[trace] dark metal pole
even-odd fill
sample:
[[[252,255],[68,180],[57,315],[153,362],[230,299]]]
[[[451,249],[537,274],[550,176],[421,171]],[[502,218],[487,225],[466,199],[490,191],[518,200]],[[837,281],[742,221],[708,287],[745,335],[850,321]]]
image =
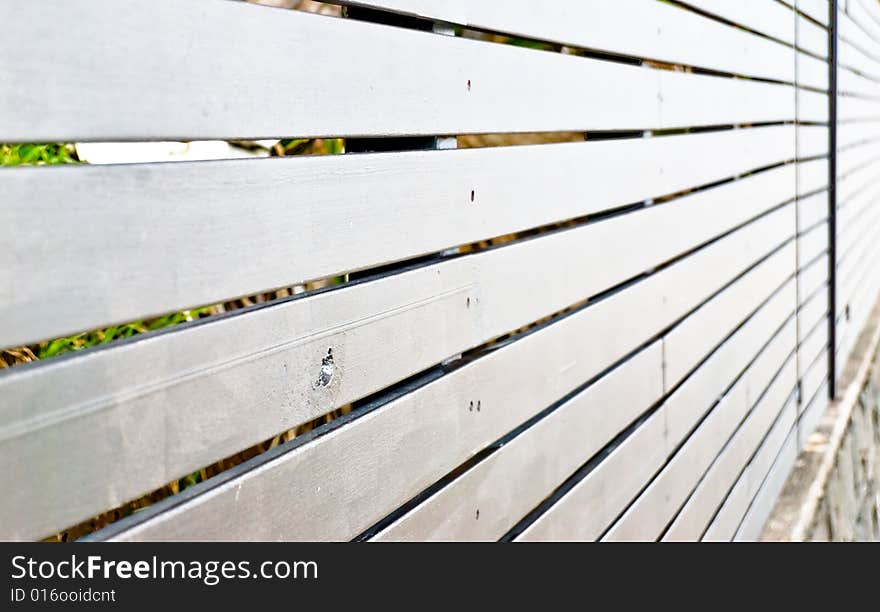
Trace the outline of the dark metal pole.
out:
[[[829,160],[828,213],[829,253],[828,257],[829,273],[828,297],[829,301],[828,334],[829,334],[828,379],[829,397],[833,400],[836,395],[836,325],[837,309],[836,304],[837,212],[836,198],[837,126],[837,34],[838,30],[837,17],[837,0],[829,0],[829,9],[828,53],[829,65]]]

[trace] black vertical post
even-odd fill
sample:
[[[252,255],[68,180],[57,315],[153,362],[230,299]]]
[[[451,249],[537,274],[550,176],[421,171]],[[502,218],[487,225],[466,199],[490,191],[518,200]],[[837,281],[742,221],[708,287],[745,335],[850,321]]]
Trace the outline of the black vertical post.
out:
[[[829,273],[828,297],[829,301],[828,334],[829,334],[828,379],[829,398],[833,400],[836,395],[836,324],[837,310],[836,303],[837,211],[836,199],[837,121],[837,0],[829,0],[829,21],[828,42],[829,76],[829,154],[828,213],[829,253],[828,257]]]

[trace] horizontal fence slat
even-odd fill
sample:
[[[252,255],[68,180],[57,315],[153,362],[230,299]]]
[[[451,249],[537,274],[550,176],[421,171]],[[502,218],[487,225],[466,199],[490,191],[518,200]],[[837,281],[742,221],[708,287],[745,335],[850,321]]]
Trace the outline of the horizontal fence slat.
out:
[[[802,447],[816,428],[823,414],[825,414],[829,404],[829,400],[827,388],[827,373],[822,372],[822,377],[825,381],[821,387],[813,396],[808,406],[799,419],[797,429],[799,444]],[[824,366],[827,368],[827,361]]]
[[[827,189],[828,183],[828,158],[821,158],[807,161],[802,161],[797,164],[796,171],[797,190],[798,194],[808,194],[820,190]]]
[[[495,0],[476,2],[465,0],[371,0],[346,3],[372,7],[425,18],[589,49],[694,66],[743,75],[793,82],[792,50],[788,47],[700,15],[684,8],[651,0],[561,0],[549,11],[529,0]]]
[[[800,305],[798,316],[801,323],[801,345],[798,351],[807,358],[800,363],[799,379],[818,353],[818,346],[822,346],[817,327],[822,319],[827,320],[828,312],[828,299],[827,284],[823,284],[820,288],[811,295],[805,302]],[[825,343],[827,344],[827,330]]]
[[[809,409],[807,402],[813,398],[819,390],[826,382],[828,377],[827,372],[828,361],[827,356],[827,325],[818,325],[809,339],[811,345],[805,348],[803,359],[808,362],[808,366],[801,380],[801,395],[805,402],[799,409],[799,420]],[[813,349],[813,343],[819,344],[819,349],[810,353],[806,353],[806,348]]]
[[[573,398],[529,429],[500,448],[491,455],[376,535],[373,540],[496,540],[507,532],[517,521],[545,498],[553,489],[643,412],[662,395],[662,359],[660,343],[656,342]]]
[[[797,141],[796,146],[798,159],[803,160],[807,158],[820,157],[818,156],[827,157],[828,153],[828,128],[825,126],[814,126],[798,125],[796,136]]]
[[[442,360],[543,317],[631,278],[730,230],[790,198],[794,167],[786,165],[622,216],[381,279],[202,324],[123,345],[7,373],[0,380],[4,407],[0,429],[4,452],[50,479],[61,464],[74,465],[94,476],[92,489],[58,483],[55,491],[65,503],[53,503],[45,511],[65,517],[88,514],[87,509],[116,504],[308,420],[381,389]],[[45,455],[43,439],[67,435],[75,428],[83,441],[106,433],[102,454],[86,443],[72,462],[69,449],[57,457]],[[341,371],[329,388],[316,389],[314,384],[329,346]],[[124,461],[115,460],[125,477],[124,483],[97,477],[112,457],[129,454],[139,462],[123,470]],[[615,262],[571,279],[570,268],[553,266],[554,261],[593,261],[602,258]],[[152,425],[152,436],[143,438],[138,451],[128,436],[112,436],[120,421],[135,427]],[[233,402],[237,410],[220,421],[214,406]],[[546,290],[521,296],[522,283],[528,278]],[[28,490],[4,500],[14,509],[36,502],[18,497]],[[169,448],[151,464],[141,458],[161,448]],[[376,365],[377,345],[386,345],[387,355]],[[631,249],[631,238],[643,235],[642,249]],[[202,426],[207,419],[216,423],[207,433]],[[143,363],[163,363],[145,371]]]
[[[852,96],[839,96],[837,104],[838,111],[838,116],[841,121],[876,121],[880,115],[880,101],[873,99],[869,99]]]
[[[797,204],[798,208],[798,231],[802,232],[807,230],[828,217],[828,210],[829,198],[827,190],[824,190],[799,199]]]
[[[717,380],[719,399],[711,398],[708,404],[698,407],[707,413],[668,463],[612,527],[603,539],[608,540],[655,540],[661,538],[665,528],[673,519],[713,462],[719,450],[734,432],[739,423],[753,407],[753,403],[763,392],[775,374],[795,349],[797,324],[794,317],[790,317],[781,330],[777,331],[779,321],[770,321],[763,338],[771,338],[769,345],[763,348],[732,387],[724,392],[723,386],[729,385],[729,381]]]
[[[859,336],[860,332],[871,309],[876,302],[878,286],[877,275],[871,266],[867,265],[860,270],[855,271],[842,281],[838,294],[838,299],[835,348],[839,359],[846,361]],[[873,252],[864,256],[874,261],[880,256],[880,248],[874,248]]]
[[[841,124],[837,129],[838,147],[842,149],[854,146],[859,146],[860,143],[875,141],[880,141],[880,121],[872,122],[850,123]]]
[[[734,300],[712,302],[705,305],[667,335],[664,341],[664,354],[665,376],[667,389],[671,388],[684,378],[699,362],[705,352],[703,347],[720,343],[731,330],[718,324],[718,320],[724,320],[730,311],[737,312],[744,308],[757,308],[761,301],[766,298],[767,293],[748,283],[739,283],[729,290],[739,296]],[[786,273],[793,274],[795,270],[796,259],[780,264]],[[670,431],[675,429],[669,424]],[[768,289],[765,285],[760,289]]]
[[[820,287],[828,282],[828,261],[820,258],[814,261],[799,272],[799,290],[798,303],[805,303],[808,298],[818,291]]]
[[[804,267],[820,255],[827,252],[829,241],[828,228],[826,222],[816,226],[799,236],[798,265],[799,269]]]
[[[798,10],[818,22],[827,26],[830,10],[828,0],[795,0]]]
[[[839,360],[846,361],[857,341],[862,328],[876,302],[880,288],[880,280],[872,264],[880,255],[880,247],[874,246],[872,252],[870,248],[864,257],[867,263],[853,271],[841,282],[841,286],[838,292],[838,302],[835,346]]]
[[[803,89],[797,89],[796,95],[797,101],[797,120],[805,122],[828,123],[828,95],[824,93]]]
[[[708,363],[703,365],[680,386],[667,410],[667,448],[673,448],[684,439],[697,422],[701,411],[722,395],[724,389],[717,386],[732,382],[734,373],[738,373],[754,357],[761,345],[753,343],[765,341],[796,309],[796,285],[791,282],[761,310],[773,311],[775,315],[765,315],[771,319],[763,330],[767,335],[760,338],[752,337],[752,344],[735,341],[729,345],[726,341]],[[716,309],[722,313],[725,321],[736,318],[729,313],[740,313],[753,304],[725,303],[726,309]],[[763,289],[772,282],[769,277],[758,288]],[[767,293],[761,293],[756,301],[767,298]],[[737,284],[747,288],[751,283],[742,282]],[[781,271],[777,271],[773,280],[778,280]],[[749,327],[757,327],[756,322]]]
[[[792,430],[786,438],[770,470],[752,501],[746,514],[733,537],[734,541],[753,541],[758,539],[764,526],[787,480],[798,454],[797,437],[797,430]]]
[[[770,471],[787,436],[794,431],[797,418],[797,407],[796,394],[792,393],[781,410],[773,414],[775,418],[769,431],[763,430],[760,448],[749,459],[747,464],[736,483],[729,491],[723,503],[707,528],[701,539],[705,541],[729,541],[733,539],[764,479]],[[787,476],[787,470],[782,466],[783,471]]]
[[[638,493],[654,473],[660,469],[681,437],[677,434],[666,434],[665,423],[672,414],[710,401],[720,381],[731,380],[725,373],[746,366],[747,362],[739,363],[757,342],[756,352],[768,318],[782,324],[784,317],[781,310],[788,310],[789,295],[794,293],[794,283],[790,280],[779,294],[763,307],[727,342],[654,413],[587,475],[524,531],[520,539],[595,539]]]
[[[766,521],[787,480],[798,454],[797,437],[797,429],[792,429],[788,434],[769,471],[765,476],[752,501],[733,538],[736,541],[750,541],[757,540]],[[758,474],[754,474],[750,472],[749,476],[757,478]]]
[[[9,245],[17,265],[0,267],[0,346],[9,347],[110,324],[201,305],[441,251],[446,248],[553,223],[709,183],[794,157],[793,125],[686,135],[551,145],[283,159],[82,167],[9,168],[0,170],[0,186],[6,197],[0,212],[0,240]],[[151,231],[119,232],[111,228],[142,226],[146,210]],[[60,242],[53,237],[60,226],[79,228]],[[103,290],[112,285],[114,298],[107,300]]]
[[[880,67],[877,62],[880,57],[880,46],[869,38],[863,40],[864,33],[847,19],[842,16],[839,21],[838,60],[838,72],[844,83],[851,83],[850,75],[857,76],[866,82],[869,87],[877,83],[880,73]]]
[[[858,28],[865,32],[870,39],[876,42],[880,42],[880,23],[877,22],[874,17],[877,13],[876,3],[872,2],[862,2],[862,0],[848,0],[844,8],[848,17],[852,19]]]
[[[868,35],[863,28],[859,26],[852,16],[842,11],[842,7],[839,7],[838,14],[838,34],[840,41],[839,50],[843,51],[843,45],[848,44],[853,46],[863,57],[872,61],[877,61],[880,56],[880,42]]]
[[[763,0],[744,0],[734,3],[724,0],[688,0],[687,4],[713,15],[783,41],[794,44],[795,40],[795,22],[794,15],[790,8],[780,3]]]
[[[879,83],[848,70],[838,70],[838,87],[839,95],[846,96],[854,96],[876,100],[880,99],[880,83]]]
[[[794,117],[792,87],[764,82],[682,73],[471,40],[292,11],[280,11],[238,2],[197,3],[171,0],[155,6],[129,0],[97,0],[75,5],[59,0],[0,4],[0,23],[16,25],[2,32],[8,49],[27,49],[27,53],[5,53],[0,60],[0,82],[9,84],[0,97],[0,141],[50,142],[59,140],[218,139],[324,136],[356,136],[649,129],[786,120]],[[341,41],[323,48],[318,62],[314,60],[314,40]],[[268,57],[298,58],[295,63],[268,61]],[[57,54],[59,46],[78,49],[76,54]],[[272,40],[271,56],[262,43]],[[168,39],[181,39],[181,44],[167,45]]]
[[[796,27],[797,46],[802,49],[825,59],[828,54],[828,31],[826,28],[819,26],[802,16],[798,16]]]
[[[827,61],[821,60],[809,55],[802,53],[795,53],[796,69],[796,80],[798,85],[802,87],[809,87],[826,91],[828,90],[829,76],[829,67]]]
[[[769,431],[796,384],[796,359],[791,356],[741,424],[728,442],[724,446],[679,513],[661,538],[666,541],[695,541],[700,539],[739,476],[746,467],[750,457],[759,447],[763,436]]]
[[[469,364],[382,407],[349,424],[276,457],[255,472],[244,472],[194,498],[187,504],[164,515],[159,507],[155,520],[130,527],[117,536],[124,539],[203,537],[245,538],[346,539],[356,535],[477,452],[644,342],[683,314],[715,287],[723,286],[723,276],[749,264],[749,252],[765,252],[781,240],[794,217],[781,210],[749,226],[750,232],[739,231],[617,294]],[[279,520],[255,521],[266,514],[245,509],[248,504],[260,504],[270,499],[274,508],[285,508]],[[206,521],[204,517],[219,516],[218,509],[234,502],[236,488],[244,488],[231,510],[236,520]],[[471,400],[480,399],[484,408],[476,420],[466,407]],[[377,478],[387,483],[366,495],[355,494]],[[561,338],[591,337],[591,343],[561,342]],[[559,360],[558,376],[546,376],[554,360]],[[533,363],[543,363],[542,376],[534,377]],[[332,474],[308,466],[334,465]],[[350,459],[342,463],[331,460],[342,452]],[[274,483],[280,478],[287,483],[280,491]],[[321,491],[304,497],[302,491],[314,491],[319,484]],[[380,452],[390,444],[396,451],[392,454]],[[238,525],[236,534],[228,531],[228,524]],[[450,405],[461,405],[461,411],[449,411]],[[260,491],[273,492],[268,499]]]

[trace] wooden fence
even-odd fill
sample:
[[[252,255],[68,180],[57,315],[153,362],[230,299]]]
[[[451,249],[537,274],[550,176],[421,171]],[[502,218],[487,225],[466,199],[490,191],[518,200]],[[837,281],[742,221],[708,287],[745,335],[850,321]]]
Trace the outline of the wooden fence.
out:
[[[305,423],[333,414],[324,424],[93,533],[92,539],[245,539],[328,540],[749,539],[757,536],[798,453],[834,392],[835,378],[880,290],[880,165],[880,4],[872,0],[825,1],[631,0],[361,0],[339,18],[223,0],[0,1],[0,142],[43,142],[344,137],[347,154],[269,159],[0,169],[0,348],[25,344],[343,274],[347,282],[0,372],[0,538],[43,539]],[[456,149],[457,135],[583,132],[586,141]]]

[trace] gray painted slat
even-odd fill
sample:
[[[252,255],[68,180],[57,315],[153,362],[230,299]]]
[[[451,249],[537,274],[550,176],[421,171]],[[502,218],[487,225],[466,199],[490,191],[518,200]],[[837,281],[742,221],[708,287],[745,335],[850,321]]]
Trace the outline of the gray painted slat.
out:
[[[800,125],[797,128],[797,159],[803,159],[820,156],[827,156],[828,150],[828,128],[824,126]]]
[[[21,534],[59,528],[129,499],[322,414],[377,391],[456,354],[534,321],[636,276],[727,231],[786,200],[791,194],[794,166],[787,165],[625,215],[378,280],[304,298],[108,348],[3,373],[0,378],[0,452],[9,462],[28,467],[28,477],[54,483],[52,497],[16,485],[11,472],[7,484],[15,493],[0,501],[13,514],[37,506]],[[331,349],[338,372],[327,387],[315,387],[323,358]],[[45,440],[72,436],[84,442],[76,448],[59,444],[57,453],[47,455]],[[72,480],[62,475],[76,468],[82,477]],[[523,282],[543,290],[522,293]],[[642,248],[631,249],[631,240],[638,235]],[[151,433],[142,437],[127,434],[138,429]],[[558,266],[559,261],[582,263]]]
[[[795,0],[798,10],[802,12],[820,23],[827,26],[829,14],[829,4],[828,0]],[[814,25],[815,28],[822,29]]]
[[[773,247],[793,224],[793,210],[781,210],[767,217],[631,287],[467,365],[349,424],[277,457],[257,468],[210,489],[183,505],[129,527],[118,539],[348,539],[362,531],[505,433],[595,375],[686,312],[759,254]],[[469,401],[481,401],[481,413],[468,411]],[[572,342],[571,338],[589,338],[589,342]]]
[[[875,42],[880,42],[880,23],[875,18],[880,12],[873,1],[865,2],[862,0],[849,0],[845,8],[847,16],[851,18],[859,28],[863,31]]]
[[[748,413],[757,399],[796,347],[796,320],[791,316],[783,329],[773,336],[772,323],[763,340],[771,337],[770,344],[757,355],[734,385],[726,391],[715,406],[705,405],[699,407],[698,413],[712,408],[707,415],[686,439],[668,463],[611,528],[603,540],[654,540],[659,539],[716,458],[720,450],[735,431],[739,423]],[[788,389],[796,383],[792,375],[788,381]],[[795,305],[793,299],[790,305],[793,314]],[[724,386],[729,382],[716,381]]]
[[[797,192],[799,195],[814,192],[818,190],[827,190],[828,180],[828,162],[827,158],[821,158],[808,161],[802,161],[797,163]]]
[[[840,40],[850,45],[864,58],[864,62],[859,66],[853,66],[859,69],[875,64],[880,58],[880,41],[876,40],[866,33],[862,27],[858,24],[851,14],[845,12],[839,11],[838,16],[838,27]],[[868,67],[868,73],[873,72],[874,77],[877,73],[876,70],[872,70]],[[845,46],[841,45],[840,51],[846,51]]]
[[[864,34],[865,33],[847,18],[841,15],[839,21],[838,61],[839,73],[843,74],[843,79],[848,79],[850,74],[857,75],[870,84],[877,84],[880,67],[877,59],[880,58],[880,44]]]
[[[0,241],[9,246],[8,265],[0,267],[0,347],[8,347],[231,298],[440,251],[450,247],[589,214],[711,182],[794,157],[793,125],[702,134],[580,143],[464,150],[352,155],[287,159],[80,167],[2,168],[0,174],[4,203],[0,210]],[[58,240],[58,228],[78,228]]]
[[[240,2],[172,0],[149,4],[133,0],[92,0],[73,4],[62,0],[0,4],[0,32],[7,50],[0,60],[0,141],[42,142],[95,140],[268,138],[318,136],[363,136],[661,128],[784,120],[794,118],[793,88],[784,85],[652,69],[576,56],[547,52],[292,11],[282,11]],[[332,41],[315,54],[315,41]],[[76,53],[58,54],[60,47],[76,49]]]
[[[865,141],[876,140],[880,140],[880,121],[865,123],[847,123],[841,124],[838,128],[838,147],[845,148]]]
[[[643,412],[662,395],[662,379],[656,375],[662,368],[661,344],[655,342],[534,425],[376,535],[373,540],[417,541],[428,540],[497,540],[571,474]]]
[[[731,2],[727,0],[688,0],[687,4],[721,18],[746,27],[766,35],[791,43],[795,42],[795,21],[793,11],[781,3],[770,0],[741,0],[737,2]]]
[[[823,190],[810,196],[798,200],[798,231],[802,232],[822,221],[827,220],[828,214],[828,192]]]
[[[788,281],[780,291],[740,328],[642,424],[584,478],[561,498],[523,532],[519,539],[530,540],[555,539],[596,539],[608,527],[660,468],[683,438],[684,431],[668,432],[666,425],[670,417],[677,416],[679,421],[712,405],[737,373],[747,366],[770,332],[779,327],[793,311],[794,281]],[[781,253],[784,257],[793,257],[793,245],[788,245],[791,252]]]
[[[807,348],[812,351],[812,355],[805,350],[803,358],[808,365],[801,380],[801,396],[803,400],[803,405],[799,406],[800,418],[809,410],[807,403],[812,400],[821,387],[826,383],[828,366],[827,351],[827,325],[817,325],[808,341],[811,345],[818,344],[818,351],[814,345]]]
[[[819,223],[806,232],[799,235],[798,268],[802,268],[822,253],[826,252],[828,248],[828,228],[827,223]]]
[[[796,93],[797,103],[797,117],[799,121],[826,123],[828,122],[828,97],[825,93],[799,88]]]
[[[798,444],[802,447],[816,428],[821,418],[827,409],[829,402],[827,387],[827,374],[821,370],[819,374],[823,383],[813,396],[811,401],[800,417],[797,426],[797,436]],[[773,498],[770,504],[770,509],[774,506],[779,494],[780,489]],[[827,361],[818,360],[817,366],[823,364],[827,369]],[[766,517],[761,524],[762,528]],[[796,451],[799,449],[796,445]]]
[[[801,16],[797,17],[796,31],[797,45],[798,47],[823,58],[827,58],[828,52],[828,33],[827,29],[820,26]]]
[[[795,58],[797,69],[797,82],[800,87],[810,87],[822,90],[824,92],[828,90],[829,76],[829,70],[827,61],[821,60],[809,55],[802,53],[797,53]]]
[[[719,325],[718,321],[727,318],[731,310],[749,312],[757,308],[769,293],[770,289],[779,286],[779,281],[770,287],[741,282],[730,288],[728,301],[721,300],[705,304],[680,325],[670,331],[664,339],[664,353],[665,377],[667,390],[672,388],[698,365],[707,347],[721,343],[726,335],[730,332],[730,328]],[[683,412],[682,419],[677,416],[668,418],[667,427],[671,435],[680,432],[682,436],[690,427],[690,419],[686,418]],[[781,269],[785,275],[794,275],[796,268],[796,256],[781,263]],[[795,310],[797,305],[796,298],[791,303],[791,311]]]
[[[828,281],[828,264],[827,259],[818,259],[799,272],[799,303],[804,303],[808,297],[814,294],[819,288]]]
[[[772,427],[791,394],[796,382],[796,359],[792,355],[747,417],[721,451],[684,506],[661,539],[668,541],[690,541],[699,540],[728,494],[747,465],[750,457],[760,446],[762,438]],[[790,428],[793,420],[786,424]]]
[[[736,483],[730,490],[723,503],[707,528],[701,539],[705,541],[731,541],[748,510],[764,479],[773,468],[773,464],[788,435],[796,431],[797,409],[796,395],[793,391],[782,409],[772,415],[775,420],[769,419],[772,425],[765,438],[759,439],[760,447],[748,460],[747,464]],[[788,472],[787,466],[780,464],[779,469],[785,476]]]
[[[573,46],[675,63],[685,64],[738,74],[793,82],[792,50],[785,46],[676,6],[651,0],[563,0],[555,2],[552,11],[530,0],[391,0],[356,0],[345,4],[379,8],[405,14]],[[767,13],[775,13],[771,4]]]
[[[733,538],[736,541],[753,541],[758,539],[764,524],[771,512],[793,466],[798,454],[797,441],[797,429],[793,429],[787,436],[769,472],[766,476],[752,501]],[[750,473],[750,477],[757,476]]]

